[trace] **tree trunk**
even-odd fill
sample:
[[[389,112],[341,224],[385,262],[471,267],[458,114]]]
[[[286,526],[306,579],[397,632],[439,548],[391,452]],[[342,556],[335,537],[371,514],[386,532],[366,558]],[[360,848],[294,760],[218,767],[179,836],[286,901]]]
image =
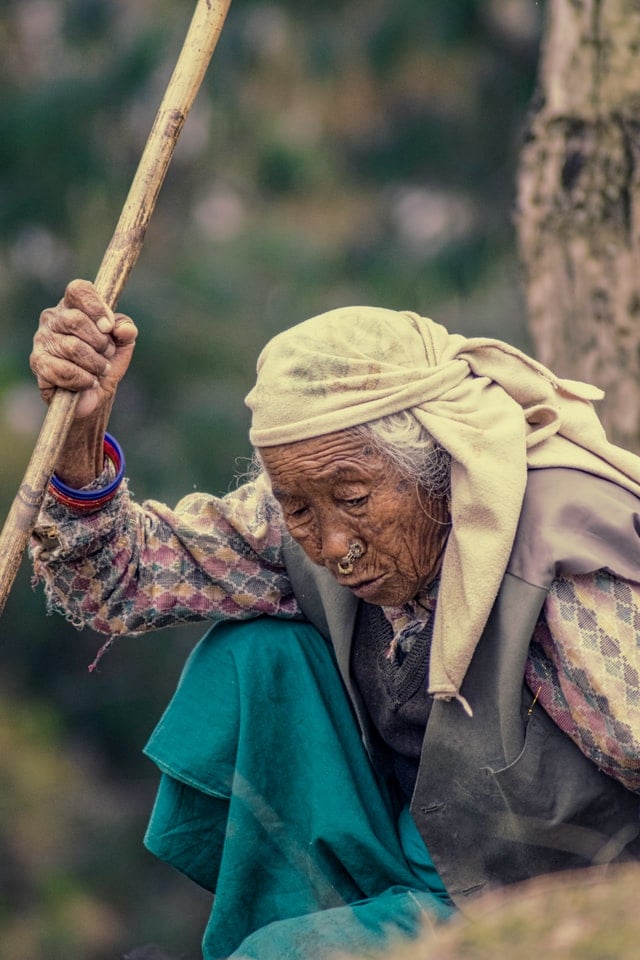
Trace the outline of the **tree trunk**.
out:
[[[548,0],[547,18],[540,64],[538,101],[521,155],[516,218],[532,335],[537,357],[561,376],[593,382],[607,392],[599,411],[611,440],[640,453],[640,3],[635,0]]]

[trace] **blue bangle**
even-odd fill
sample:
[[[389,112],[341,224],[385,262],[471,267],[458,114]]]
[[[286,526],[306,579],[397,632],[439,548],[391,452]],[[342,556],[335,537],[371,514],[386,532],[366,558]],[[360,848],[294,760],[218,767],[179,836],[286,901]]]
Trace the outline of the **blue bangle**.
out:
[[[113,498],[124,477],[125,467],[125,459],[122,449],[116,440],[109,434],[105,432],[104,441],[104,455],[114,466],[117,473],[107,486],[94,490],[77,490],[65,484],[54,474],[50,479],[49,490],[54,497],[69,506],[73,506],[82,509],[102,505]]]

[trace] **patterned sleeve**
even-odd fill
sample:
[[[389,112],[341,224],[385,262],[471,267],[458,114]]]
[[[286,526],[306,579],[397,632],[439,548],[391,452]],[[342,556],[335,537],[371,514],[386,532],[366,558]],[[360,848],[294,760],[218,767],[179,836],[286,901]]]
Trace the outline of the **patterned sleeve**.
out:
[[[30,547],[36,578],[44,580],[49,607],[66,615],[77,627],[88,627],[108,635],[134,634],[182,622],[198,620],[246,619],[263,614],[297,618],[300,612],[291,590],[282,559],[283,524],[277,503],[272,498],[261,476],[221,498],[198,493],[187,496],[173,510],[155,500],[138,504],[132,499],[125,483],[113,501],[94,513],[77,515],[48,496]]]
[[[619,579],[603,570],[591,574],[558,579],[551,585],[545,606],[545,615],[538,623],[531,646],[526,681],[540,703],[558,725],[601,770],[622,782],[630,790],[640,793],[640,584]]]

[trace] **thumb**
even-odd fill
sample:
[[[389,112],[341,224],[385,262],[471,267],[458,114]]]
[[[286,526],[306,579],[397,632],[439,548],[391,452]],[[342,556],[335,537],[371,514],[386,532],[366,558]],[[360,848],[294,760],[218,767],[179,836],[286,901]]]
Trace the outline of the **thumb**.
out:
[[[114,327],[111,333],[111,336],[117,347],[132,346],[135,344],[138,334],[138,330],[132,319],[125,314],[117,313],[114,318],[115,322]]]

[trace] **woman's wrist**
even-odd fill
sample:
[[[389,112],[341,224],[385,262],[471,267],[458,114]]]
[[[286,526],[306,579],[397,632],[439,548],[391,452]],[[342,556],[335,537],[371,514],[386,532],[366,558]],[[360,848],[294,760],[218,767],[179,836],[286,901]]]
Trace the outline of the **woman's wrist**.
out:
[[[117,441],[109,434],[105,432],[103,442],[103,465],[109,467],[110,477],[104,485],[96,488],[94,484],[91,489],[73,487],[63,481],[54,473],[49,484],[49,493],[59,502],[69,508],[83,512],[96,510],[103,506],[114,498],[124,478],[125,460],[123,452]]]
[[[108,403],[88,417],[74,420],[69,431],[55,469],[56,476],[66,485],[77,490],[86,487],[102,474],[104,467],[104,440],[112,404]]]

